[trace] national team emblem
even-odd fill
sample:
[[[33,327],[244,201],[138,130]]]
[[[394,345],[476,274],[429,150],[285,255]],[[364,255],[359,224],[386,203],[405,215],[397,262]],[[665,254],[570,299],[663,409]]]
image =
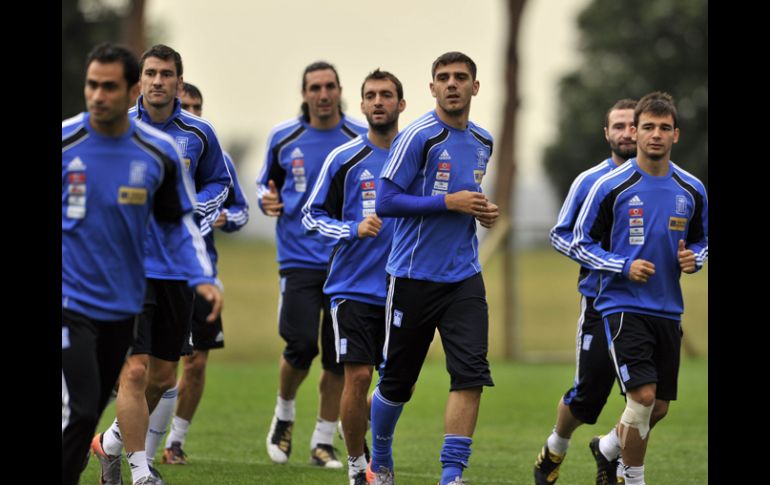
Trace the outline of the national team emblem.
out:
[[[368,181],[363,181],[361,184],[361,189],[366,190],[371,190],[375,189],[375,183],[372,179]]]
[[[676,198],[676,207],[675,212],[678,214],[686,215],[687,213],[687,201],[685,196],[681,195],[677,195]]]
[[[474,179],[477,184],[481,184],[485,171],[483,170],[474,170]]]
[[[179,152],[182,157],[186,156],[187,151],[188,141],[188,137],[178,136],[174,138]]]
[[[485,168],[488,158],[488,156],[486,150],[482,148],[478,148],[476,152],[477,158],[477,167],[480,168]]]
[[[393,318],[393,326],[398,327],[400,328],[402,323],[403,313],[404,312],[394,309]]]
[[[438,163],[438,170],[443,171],[450,171],[451,169],[451,163],[449,162],[442,162]]]
[[[129,168],[129,185],[139,186],[144,185],[147,166],[145,162],[141,161],[131,161]]]
[[[642,217],[643,215],[643,209],[638,207],[637,208],[633,208],[629,209],[629,216],[634,217]]]

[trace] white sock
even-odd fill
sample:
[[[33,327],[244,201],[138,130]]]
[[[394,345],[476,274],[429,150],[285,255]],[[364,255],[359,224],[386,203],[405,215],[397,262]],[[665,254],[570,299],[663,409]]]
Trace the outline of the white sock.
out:
[[[554,430],[548,438],[547,441],[548,450],[559,455],[564,455],[569,447],[570,439],[560,437]]]
[[[333,444],[333,434],[336,428],[336,421],[326,421],[319,417],[316,424],[315,429],[311,438],[311,450],[319,444]]]
[[[151,474],[148,465],[145,450],[128,453],[127,451],[127,459],[130,465],[132,477],[132,484]]]
[[[174,441],[178,441],[183,446],[185,442],[189,427],[191,422],[177,416],[174,416],[172,421],[171,428],[166,440],[165,447],[169,449]]]
[[[115,419],[110,427],[104,432],[102,445],[104,450],[108,455],[115,456],[120,455],[123,448],[123,444],[119,429],[118,421]]]
[[[637,467],[629,466],[624,467],[623,475],[625,480],[626,485],[645,485],[644,472],[644,465],[642,465]]]
[[[169,426],[175,407],[177,399],[177,386],[164,392],[164,393],[153,411],[149,417],[148,431],[146,436],[145,447],[145,451],[148,458],[148,463],[152,465],[158,447]]]
[[[602,454],[610,461],[618,457],[620,453],[620,443],[617,436],[617,428],[613,428],[608,434],[603,436],[599,442],[599,448]]]
[[[361,454],[363,455],[356,457],[348,456],[348,475],[350,479],[354,479],[355,475],[361,472],[365,472],[368,464],[366,460],[365,455]]]
[[[278,395],[275,410],[275,414],[278,419],[284,421],[294,421],[296,413],[295,404],[295,400],[286,400],[282,399],[280,395]]]
[[[621,457],[618,457],[618,465],[616,473],[616,476],[621,477],[623,476],[624,464],[623,460],[621,455]]]

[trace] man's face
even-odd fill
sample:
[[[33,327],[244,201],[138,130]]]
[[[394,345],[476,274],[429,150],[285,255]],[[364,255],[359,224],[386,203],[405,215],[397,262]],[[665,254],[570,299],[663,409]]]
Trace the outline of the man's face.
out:
[[[185,90],[181,91],[179,96],[181,104],[181,108],[190,112],[198,117],[202,116],[202,99],[195,97],[193,97]]]
[[[341,88],[338,83],[334,72],[330,69],[323,69],[321,70],[313,71],[306,74],[306,85],[303,94],[303,100],[307,103],[311,120],[313,119],[326,120],[333,117],[338,113],[341,95]]]
[[[636,155],[636,140],[633,130],[633,125],[634,109],[617,109],[610,112],[608,118],[608,126],[604,128],[605,137],[609,144],[612,152],[624,160],[628,160]]]
[[[113,124],[121,119],[125,118],[132,101],[132,91],[135,92],[136,86],[129,87],[124,77],[124,69],[121,62],[101,63],[97,61],[92,61],[87,68],[84,92],[87,109],[93,123],[108,125]]]
[[[657,116],[650,113],[641,113],[639,119],[639,124],[635,129],[637,141],[637,150],[645,155],[649,160],[658,161],[662,160],[668,161],[673,144],[678,142],[679,134],[679,129],[674,127],[674,123],[672,115],[668,114],[664,116]]]
[[[432,94],[437,100],[437,104],[441,109],[449,114],[457,115],[469,109],[472,96],[477,94],[479,87],[479,82],[472,79],[469,67],[463,62],[458,62],[437,67],[433,80],[430,84],[430,89]]]
[[[144,101],[155,108],[162,108],[167,106],[172,103],[177,95],[177,91],[182,82],[182,77],[177,75],[175,63],[172,59],[166,61],[155,57],[149,57],[145,59],[141,75],[141,89]]]
[[[363,93],[363,98],[361,104],[361,111],[365,116],[369,124],[375,131],[386,132],[397,123],[399,115],[405,108],[405,100],[398,100],[397,90],[395,85],[390,79],[371,79],[365,82]]]

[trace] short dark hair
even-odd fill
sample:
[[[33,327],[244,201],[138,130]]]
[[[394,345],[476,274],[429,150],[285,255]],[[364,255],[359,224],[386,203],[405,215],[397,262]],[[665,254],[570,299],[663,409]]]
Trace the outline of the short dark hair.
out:
[[[608,109],[605,116],[605,127],[609,127],[609,116],[612,111],[617,110],[635,109],[637,102],[636,100],[628,98],[623,98],[625,99],[618,100],[613,106]]]
[[[143,69],[145,59],[151,57],[155,57],[165,61],[173,59],[176,69],[176,75],[178,77],[183,75],[183,65],[181,55],[173,49],[163,44],[156,44],[143,53],[140,59],[140,69]]]
[[[201,92],[196,86],[192,84],[187,82],[183,82],[182,91],[187,93],[191,97],[200,99],[203,103],[203,97]]]
[[[361,96],[363,100],[364,94],[364,89],[366,82],[372,79],[379,80],[386,79],[392,81],[396,88],[397,96],[399,102],[403,97],[403,88],[402,84],[398,78],[390,72],[381,70],[378,67],[377,69],[368,74],[364,80],[361,86]]]
[[[86,63],[86,71],[91,63],[95,61],[101,63],[114,63],[119,62],[123,65],[124,71],[123,75],[129,88],[138,82],[140,77],[140,68],[136,56],[126,47],[105,42],[98,45],[91,50],[87,56]]]
[[[670,94],[663,92],[657,91],[648,94],[641,98],[635,109],[634,116],[634,123],[637,127],[641,113],[648,113],[657,116],[662,116],[671,115],[674,123],[674,128],[678,128],[678,119],[677,110],[674,104],[673,98]]]
[[[333,71],[338,86],[341,86],[338,73],[335,67],[331,64],[325,61],[317,61],[310,64],[304,70],[302,78],[302,92],[305,92],[307,85],[306,75],[311,72],[328,69]],[[303,102],[301,106],[302,114],[303,117],[306,122],[310,122],[309,109],[307,103]],[[343,114],[341,105],[339,107],[339,111],[341,115]]]
[[[477,68],[475,63],[469,56],[457,51],[452,51],[443,54],[436,59],[432,64],[431,73],[432,78],[435,78],[435,74],[438,67],[450,64],[461,62],[466,64],[470,71],[472,79],[475,81],[477,72]]]

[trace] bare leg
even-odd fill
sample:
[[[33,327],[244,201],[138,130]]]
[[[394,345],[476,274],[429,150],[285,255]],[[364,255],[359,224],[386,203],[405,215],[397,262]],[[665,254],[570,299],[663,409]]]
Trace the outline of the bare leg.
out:
[[[149,415],[145,393],[147,387],[148,377],[149,355],[145,354],[128,356],[120,375],[120,382],[116,404],[117,419],[120,424],[120,433],[126,452],[143,451],[147,432]]]
[[[372,380],[373,369],[370,364],[345,363],[344,386],[340,406],[342,423],[348,455],[352,457],[358,457],[364,454],[364,441],[367,428],[367,419],[369,415],[369,405],[367,401],[367,393]]]
[[[309,373],[309,370],[297,369],[291,366],[282,355],[281,357],[279,371],[279,376],[280,384],[279,393],[282,399],[287,400],[291,400],[295,399],[299,387]]]
[[[319,380],[319,391],[320,395],[319,404],[319,417],[325,420],[334,422],[339,418],[340,402],[344,385],[344,376],[335,374],[329,371],[323,370]]]
[[[184,367],[182,376],[179,381],[178,388],[178,399],[176,411],[177,416],[187,421],[191,421],[201,400],[205,385],[205,373],[209,353],[207,349],[200,351],[194,351],[192,355],[183,357],[184,361]]]
[[[468,437],[472,437],[476,425],[479,408],[482,387],[466,389],[449,392],[445,414],[445,433],[452,434]]]

